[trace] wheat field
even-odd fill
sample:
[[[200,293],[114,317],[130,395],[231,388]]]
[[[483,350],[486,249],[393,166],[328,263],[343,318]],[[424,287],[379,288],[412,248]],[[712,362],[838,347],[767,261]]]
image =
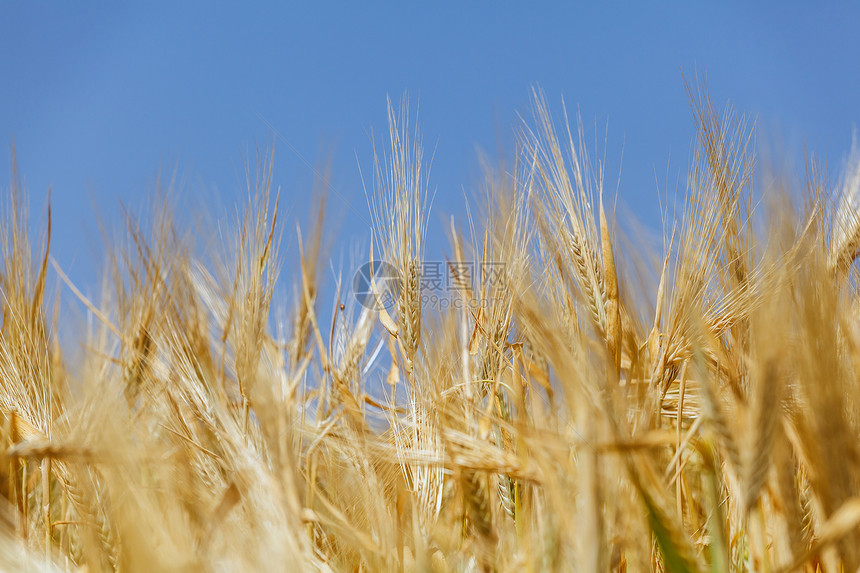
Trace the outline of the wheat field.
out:
[[[522,122],[512,163],[487,169],[483,203],[439,232],[432,227],[427,165],[408,105],[389,105],[389,146],[377,151],[367,194],[372,219],[362,297],[347,266],[330,286],[325,242],[336,234],[323,211],[293,236],[301,264],[284,265],[285,224],[269,155],[248,170],[247,202],[224,242],[200,251],[192,233],[165,207],[143,222],[128,215],[123,241],[106,246],[98,298],[87,297],[51,258],[51,212],[34,239],[26,194],[16,174],[9,185],[0,230],[0,305],[0,568],[4,571],[765,571],[858,571],[860,558],[860,331],[856,259],[860,251],[860,155],[850,156],[835,183],[811,157],[797,177],[767,175],[756,154],[753,124],[731,110],[719,111],[702,86],[689,87],[695,145],[677,208],[656,251],[630,236],[616,220],[601,161],[592,160],[581,129],[535,90],[531,118]],[[67,305],[84,308],[73,350],[58,340]],[[440,265],[425,255],[431,240],[449,245]]]

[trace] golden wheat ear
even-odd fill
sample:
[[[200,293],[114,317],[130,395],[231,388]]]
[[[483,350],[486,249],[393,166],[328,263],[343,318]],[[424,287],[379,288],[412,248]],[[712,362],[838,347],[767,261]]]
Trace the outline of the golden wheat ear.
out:
[[[388,99],[389,152],[381,156],[374,151],[374,171],[375,193],[372,203],[375,236],[380,237],[384,261],[393,267],[397,275],[396,310],[397,339],[406,373],[411,377],[419,354],[422,325],[422,269],[428,205],[427,180],[419,132],[416,127],[414,133],[410,131],[408,98],[404,97],[397,111]]]

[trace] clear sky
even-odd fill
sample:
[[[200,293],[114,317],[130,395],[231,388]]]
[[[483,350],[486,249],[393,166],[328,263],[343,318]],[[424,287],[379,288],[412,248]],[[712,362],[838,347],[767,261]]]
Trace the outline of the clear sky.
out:
[[[683,180],[695,131],[681,73],[706,75],[713,99],[758,117],[761,139],[777,140],[791,152],[806,144],[836,170],[847,153],[860,115],[860,10],[857,3],[771,2],[588,3],[492,2],[425,3],[325,2],[238,3],[206,2],[33,2],[0,1],[0,187],[7,190],[14,140],[35,216],[42,213],[47,189],[51,187],[55,219],[55,256],[77,282],[92,286],[92,240],[99,240],[92,202],[110,219],[121,201],[136,209],[151,190],[159,172],[176,169],[187,197],[218,195],[225,215],[241,200],[242,158],[256,146],[270,143],[272,125],[284,138],[277,145],[275,174],[293,219],[306,220],[313,173],[309,167],[333,156],[334,186],[358,212],[368,213],[357,164],[368,173],[371,155],[370,130],[385,131],[385,95],[398,99],[405,89],[418,110],[426,148],[436,150],[429,183],[437,193],[430,228],[441,235],[439,214],[458,213],[478,174],[476,148],[495,152],[499,140],[511,143],[519,112],[528,117],[530,87],[540,85],[557,111],[562,97],[602,139],[608,125],[606,156],[613,183],[621,163],[619,200],[654,229],[659,227],[657,195]],[[367,238],[366,224],[338,196],[330,199],[344,243]]]

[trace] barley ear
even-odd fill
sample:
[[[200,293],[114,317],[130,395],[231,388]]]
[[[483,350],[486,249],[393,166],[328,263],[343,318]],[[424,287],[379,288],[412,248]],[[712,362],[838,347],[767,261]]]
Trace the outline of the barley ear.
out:
[[[673,234],[664,261],[656,296],[655,315],[653,326],[646,341],[648,356],[650,363],[650,370],[649,375],[652,382],[658,380],[665,365],[665,355],[662,351],[663,343],[660,330],[661,328],[665,291],[667,273],[674,239],[674,232]]]
[[[600,229],[605,286],[606,306],[606,339],[610,356],[614,361],[616,375],[620,373],[621,355],[621,322],[620,317],[618,283],[615,263],[609,230],[604,208],[602,194],[600,200]]]

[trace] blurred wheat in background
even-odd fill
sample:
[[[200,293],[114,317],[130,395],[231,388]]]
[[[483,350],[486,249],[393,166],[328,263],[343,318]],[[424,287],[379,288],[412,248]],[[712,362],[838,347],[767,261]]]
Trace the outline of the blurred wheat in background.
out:
[[[125,240],[109,245],[98,299],[86,297],[51,260],[51,212],[33,241],[25,191],[16,174],[5,196],[0,274],[0,570],[12,571],[856,571],[860,565],[860,338],[856,258],[860,252],[860,157],[850,157],[841,180],[831,186],[811,159],[799,181],[761,175],[750,124],[730,111],[719,113],[700,86],[689,92],[698,133],[678,214],[667,226],[663,252],[650,252],[619,228],[603,179],[604,165],[590,158],[582,130],[534,94],[532,119],[523,122],[513,164],[486,169],[485,209],[473,204],[467,217],[450,221],[448,259],[434,267],[425,250],[431,201],[420,137],[406,105],[389,107],[390,146],[377,152],[368,197],[373,222],[366,261],[385,263],[386,281],[371,267],[366,297],[353,296],[353,268],[342,268],[335,301],[322,300],[326,240],[335,235],[321,207],[310,227],[296,234],[301,264],[285,269],[279,249],[285,232],[269,155],[248,168],[247,204],[225,240],[201,253],[191,229],[181,226],[167,207],[142,220],[127,216]],[[82,352],[59,343],[61,307],[81,303],[90,319],[74,325]],[[428,303],[431,278],[453,277],[444,305]],[[278,281],[291,287],[290,314],[277,313]],[[55,296],[45,283],[51,275],[64,281]]]

